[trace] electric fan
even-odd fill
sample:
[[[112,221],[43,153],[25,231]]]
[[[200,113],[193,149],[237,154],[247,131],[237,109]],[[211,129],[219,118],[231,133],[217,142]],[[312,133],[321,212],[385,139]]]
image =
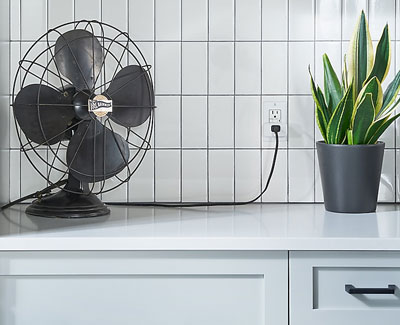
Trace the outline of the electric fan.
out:
[[[60,188],[59,192],[38,198],[26,210],[27,214],[48,217],[90,217],[107,215],[110,211],[97,195],[110,191],[127,182],[139,167],[149,149],[153,126],[154,95],[150,69],[140,49],[131,39],[128,34],[108,24],[96,21],[81,20],[64,24],[49,30],[30,47],[19,64],[13,87],[13,111],[22,152],[36,170],[51,186]]]

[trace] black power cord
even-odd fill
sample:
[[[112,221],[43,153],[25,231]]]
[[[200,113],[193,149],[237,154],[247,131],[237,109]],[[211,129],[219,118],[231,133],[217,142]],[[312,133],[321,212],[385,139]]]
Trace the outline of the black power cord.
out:
[[[179,208],[201,207],[224,206],[238,206],[245,205],[253,203],[259,199],[267,190],[269,186],[275,167],[276,163],[279,144],[279,138],[278,134],[281,129],[280,125],[272,125],[271,130],[275,135],[275,145],[274,154],[270,171],[265,187],[259,195],[251,200],[242,202],[218,202],[184,203],[155,203],[151,202],[147,203],[125,202],[107,202],[106,205],[126,206],[149,207],[158,207],[175,208]]]
[[[53,189],[57,188],[66,184],[67,180],[66,179],[57,182],[39,191],[30,194],[13,201],[1,207],[0,210],[4,210],[14,205],[22,202],[28,199],[32,199],[33,198],[37,199],[42,198],[45,194],[50,194]]]
[[[269,186],[275,167],[276,163],[279,144],[279,139],[278,134],[281,129],[279,125],[272,125],[271,130],[275,135],[275,146],[273,159],[269,175],[265,186],[261,193],[256,197],[251,200],[242,202],[218,202],[184,203],[153,203],[151,202],[147,203],[125,202],[107,202],[106,205],[125,206],[150,207],[164,207],[168,208],[189,207],[198,207],[221,206],[236,206],[245,205],[253,203],[259,199],[267,190]],[[61,180],[41,190],[22,197],[3,206],[0,209],[4,210],[14,205],[22,202],[28,199],[36,198],[40,198],[49,193],[54,189],[66,184],[68,180]]]

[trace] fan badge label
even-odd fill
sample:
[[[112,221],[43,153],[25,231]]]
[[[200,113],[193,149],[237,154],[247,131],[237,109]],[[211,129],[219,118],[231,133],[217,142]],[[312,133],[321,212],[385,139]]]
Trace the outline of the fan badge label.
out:
[[[89,112],[93,112],[96,116],[101,117],[105,116],[108,113],[113,111],[112,106],[112,100],[110,100],[106,97],[102,95],[98,95],[93,98],[94,99],[89,99],[88,102],[88,107]]]

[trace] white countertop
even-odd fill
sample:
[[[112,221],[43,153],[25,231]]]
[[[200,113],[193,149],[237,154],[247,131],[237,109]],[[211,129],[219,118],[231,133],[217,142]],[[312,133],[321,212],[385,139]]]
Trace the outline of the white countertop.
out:
[[[2,212],[0,219],[0,250],[400,250],[400,205],[380,205],[376,213],[356,215],[337,214],[326,212],[322,204],[253,204],[248,206],[234,207],[191,208],[178,209],[164,208],[139,208],[111,207],[111,216],[91,219],[51,219],[29,216],[24,213],[26,205],[18,205]]]

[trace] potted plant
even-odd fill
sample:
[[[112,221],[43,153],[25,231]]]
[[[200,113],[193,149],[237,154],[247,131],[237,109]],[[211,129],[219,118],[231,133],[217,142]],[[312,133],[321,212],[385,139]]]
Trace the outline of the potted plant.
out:
[[[398,103],[397,97],[400,87],[400,71],[384,92],[381,85],[389,70],[391,58],[391,48],[388,24],[386,25],[374,53],[368,25],[364,12],[361,13],[350,42],[348,54],[344,58],[344,66],[340,82],[326,54],[323,55],[324,78],[324,91],[315,83],[310,70],[311,82],[311,90],[316,106],[316,120],[324,140],[316,143],[326,210],[335,212],[358,213],[372,212],[376,210],[377,199],[385,144],[378,140],[381,135],[400,114],[394,115],[394,111]]]

